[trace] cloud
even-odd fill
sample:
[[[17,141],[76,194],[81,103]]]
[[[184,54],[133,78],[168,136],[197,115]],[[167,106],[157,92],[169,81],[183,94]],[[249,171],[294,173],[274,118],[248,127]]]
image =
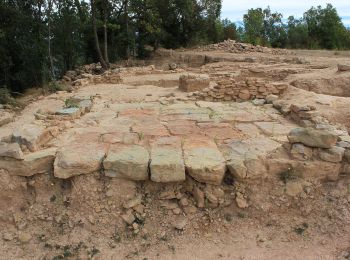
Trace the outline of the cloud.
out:
[[[228,18],[233,21],[242,21],[242,18],[249,8],[257,8],[259,7],[264,8],[270,6],[271,10],[281,12],[286,19],[289,15],[293,15],[296,17],[302,17],[303,13],[308,10],[312,6],[317,6],[319,5],[324,6],[328,3],[330,3],[337,9],[338,13],[342,18],[344,23],[348,26],[350,25],[350,19],[349,15],[350,11],[350,7],[349,0],[306,0],[295,0],[291,2],[287,1],[275,0],[223,0],[222,18]]]

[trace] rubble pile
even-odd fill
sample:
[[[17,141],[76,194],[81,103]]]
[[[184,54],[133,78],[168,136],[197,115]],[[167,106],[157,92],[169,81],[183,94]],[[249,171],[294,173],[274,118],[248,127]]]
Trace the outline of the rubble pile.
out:
[[[287,54],[287,51],[282,49],[274,49],[257,45],[256,46],[251,44],[237,42],[234,40],[230,40],[230,39],[219,43],[203,46],[196,48],[196,51],[222,51],[234,53],[241,53],[256,52],[272,54],[276,55],[280,55]]]

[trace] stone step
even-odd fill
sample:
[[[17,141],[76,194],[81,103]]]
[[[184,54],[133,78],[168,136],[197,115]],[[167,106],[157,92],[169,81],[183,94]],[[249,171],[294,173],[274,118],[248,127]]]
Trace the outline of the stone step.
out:
[[[201,136],[193,136],[193,137],[186,139],[183,146],[185,166],[188,173],[191,177],[200,182],[217,185],[221,184],[226,170],[225,160],[223,156],[217,147],[214,141],[208,138]]]
[[[182,154],[181,139],[177,137],[163,137],[155,140],[151,145],[151,161],[150,166],[151,180],[155,182],[176,182],[185,181],[185,168]]]
[[[24,155],[23,158],[19,160],[14,158],[4,157],[0,157],[0,169],[6,170],[10,175],[23,176],[32,176],[36,174],[43,173],[52,172],[54,162],[56,153],[56,148],[49,148],[47,149],[28,154]]]
[[[76,143],[70,144],[63,147],[58,150],[54,164],[54,173],[55,177],[65,179],[78,175],[92,173],[101,170],[102,161],[105,156],[107,148],[105,145],[96,143],[86,143],[78,142]]]
[[[143,146],[135,145],[115,144],[110,147],[109,151],[107,156],[103,162],[103,166],[106,176],[116,178],[121,178],[133,180],[137,181],[141,181],[149,179],[148,171],[149,163],[149,153]]]

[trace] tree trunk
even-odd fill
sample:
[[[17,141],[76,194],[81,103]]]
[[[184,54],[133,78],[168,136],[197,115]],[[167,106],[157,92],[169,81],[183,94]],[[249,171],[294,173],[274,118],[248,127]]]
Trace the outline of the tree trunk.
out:
[[[125,23],[126,39],[126,59],[129,59],[129,53],[130,55],[129,46],[129,25],[128,8],[128,0],[125,0],[124,5],[124,15]]]
[[[109,65],[108,50],[108,44],[107,27],[107,16],[108,0],[105,0],[104,5],[104,58],[107,64],[108,65]]]
[[[94,37],[95,41],[95,45],[97,52],[99,60],[103,69],[106,70],[108,69],[108,66],[102,55],[101,49],[100,48],[98,36],[97,32],[95,12],[95,1],[93,0],[91,0],[91,8],[92,22]]]
[[[48,21],[48,52],[50,64],[50,68],[53,80],[55,80],[56,79],[54,71],[53,60],[51,50],[51,17],[52,7],[53,3],[52,0],[48,0],[48,11],[47,15]]]

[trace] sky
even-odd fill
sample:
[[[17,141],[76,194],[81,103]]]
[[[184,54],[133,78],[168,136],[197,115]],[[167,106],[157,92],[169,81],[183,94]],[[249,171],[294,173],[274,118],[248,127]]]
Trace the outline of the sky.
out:
[[[339,15],[342,19],[343,23],[348,27],[350,27],[350,0],[317,0],[319,1],[311,0],[292,0],[291,2],[282,0],[223,0],[222,15],[222,19],[228,18],[232,21],[236,22],[240,22],[244,19],[241,17],[246,13],[248,9],[261,7],[262,8],[269,6],[273,12],[276,11],[282,13],[284,18],[288,18],[288,16],[293,15],[297,18],[302,17],[303,13],[308,10],[312,6],[316,6],[320,5],[325,7],[328,2],[333,5],[337,10]]]

